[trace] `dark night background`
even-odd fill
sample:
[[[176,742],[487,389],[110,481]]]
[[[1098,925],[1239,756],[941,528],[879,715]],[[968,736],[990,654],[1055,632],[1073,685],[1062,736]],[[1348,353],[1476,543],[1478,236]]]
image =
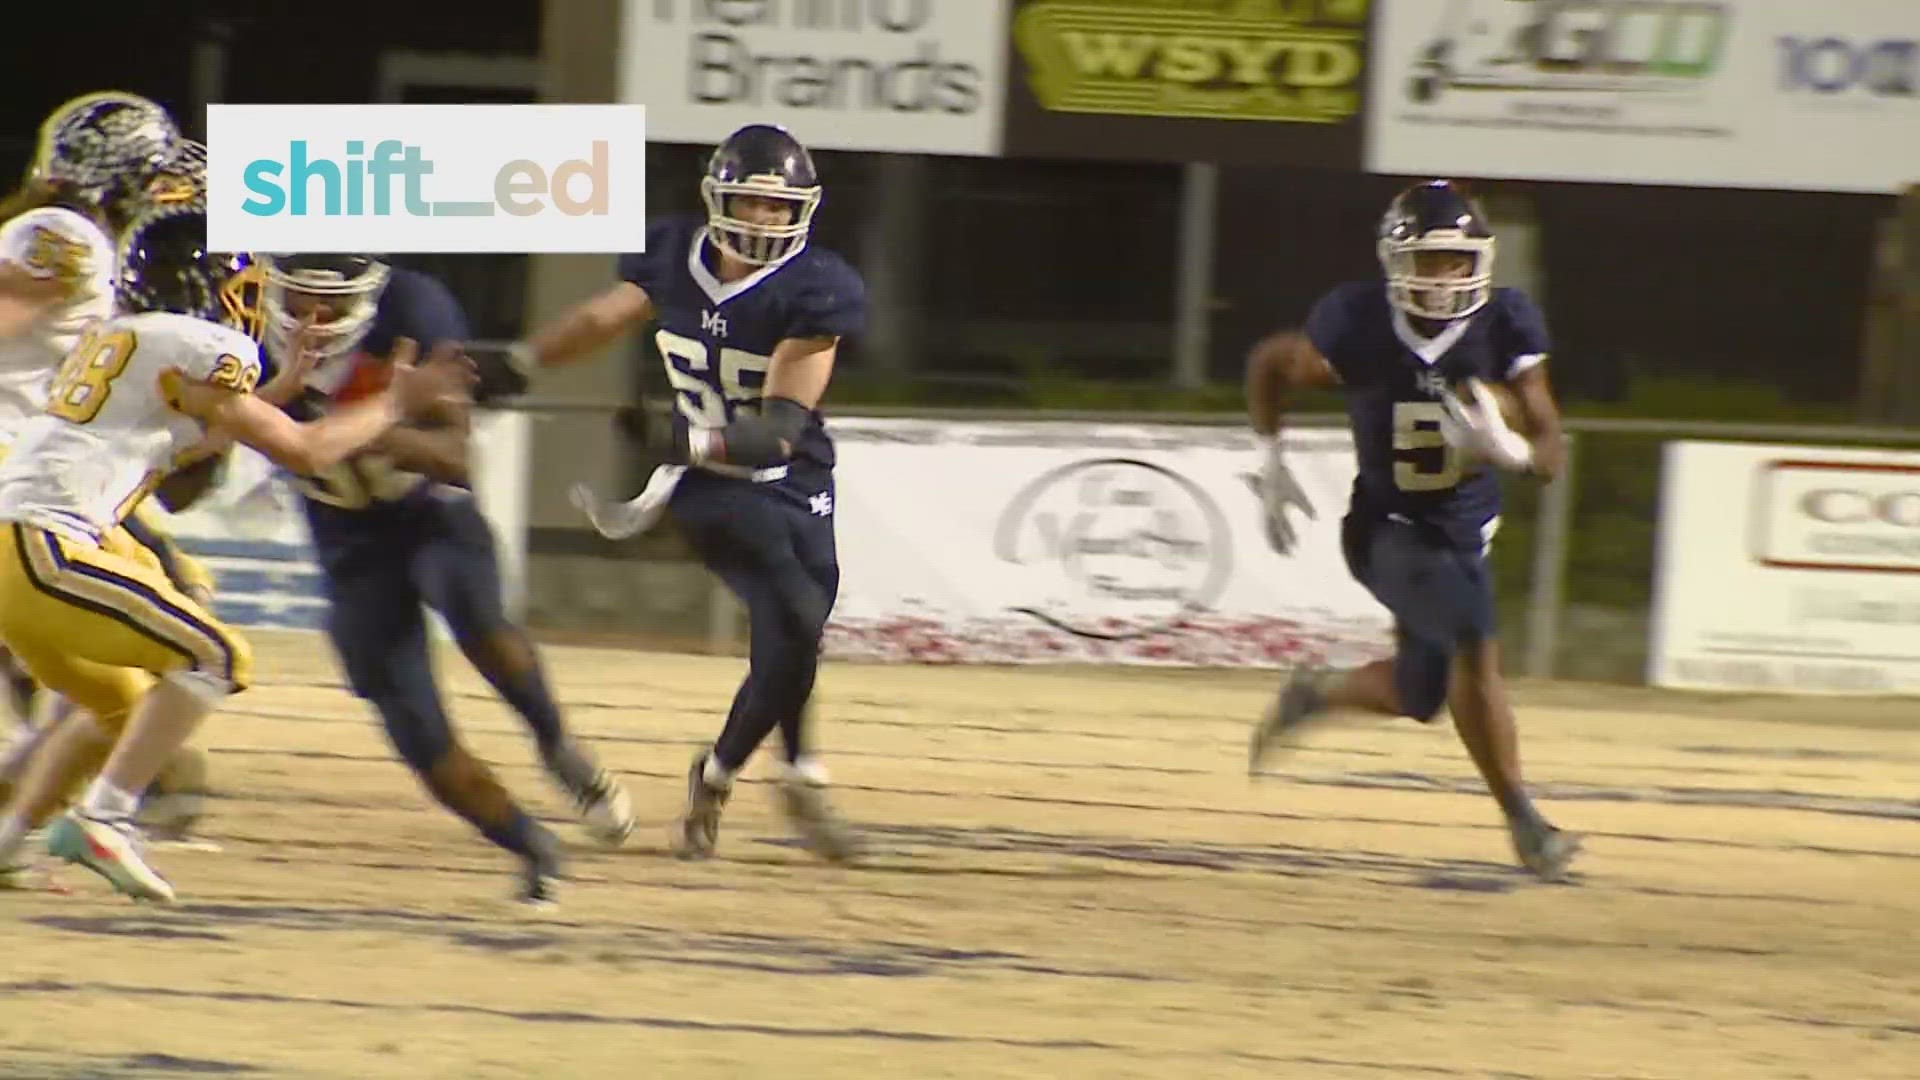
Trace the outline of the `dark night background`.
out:
[[[1893,208],[1892,198],[1531,183],[1541,223],[1548,312],[1558,341],[1560,382],[1575,396],[1611,396],[1628,370],[1765,381],[1810,400],[1846,400],[1856,392],[1873,229]],[[1035,362],[1117,378],[1160,378],[1170,353],[1180,169],[1165,165],[939,159],[924,174],[933,189],[917,288],[926,318],[924,370],[962,376],[1011,375]],[[49,32],[25,32],[18,17],[0,56],[5,107],[3,168],[19,173],[40,117],[73,94],[112,86],[147,93],[197,127],[189,112],[193,45],[215,31],[230,35],[225,99],[245,102],[370,101],[382,51],[536,55],[540,5],[526,0],[475,4],[430,0],[280,4],[111,1],[88,5],[79,24],[48,8]],[[1236,380],[1245,346],[1265,329],[1299,320],[1314,296],[1337,279],[1376,273],[1371,236],[1379,210],[1403,180],[1297,168],[1223,168],[1211,370],[1216,379]],[[482,334],[507,337],[520,329],[524,259],[425,260],[454,275]],[[859,155],[822,154],[828,193],[819,224],[824,242],[860,259],[861,211],[876,163]],[[660,147],[650,160],[651,199],[659,210],[694,206],[701,148]]]

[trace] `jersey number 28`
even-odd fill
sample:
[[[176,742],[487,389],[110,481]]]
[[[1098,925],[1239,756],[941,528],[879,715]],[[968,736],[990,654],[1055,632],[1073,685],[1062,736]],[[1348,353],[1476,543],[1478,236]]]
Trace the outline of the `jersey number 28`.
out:
[[[679,410],[693,428],[706,429],[725,427],[737,406],[760,397],[760,388],[743,385],[742,377],[750,372],[764,377],[771,358],[724,346],[718,349],[718,388],[706,376],[712,371],[707,344],[662,329],[656,333],[656,344],[664,358],[669,381],[675,390]]]
[[[1460,482],[1462,469],[1458,453],[1444,438],[1441,432],[1441,421],[1445,414],[1441,403],[1425,401],[1398,401],[1393,407],[1394,479],[1399,490],[1410,492],[1430,492],[1452,488]]]

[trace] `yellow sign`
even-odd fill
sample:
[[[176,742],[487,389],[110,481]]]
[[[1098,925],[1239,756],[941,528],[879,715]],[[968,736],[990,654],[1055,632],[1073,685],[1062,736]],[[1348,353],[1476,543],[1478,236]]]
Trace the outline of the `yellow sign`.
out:
[[[1021,9],[1014,23],[1014,40],[1027,64],[1032,91],[1041,106],[1049,111],[1159,117],[1341,123],[1361,109],[1369,0],[1037,0]]]

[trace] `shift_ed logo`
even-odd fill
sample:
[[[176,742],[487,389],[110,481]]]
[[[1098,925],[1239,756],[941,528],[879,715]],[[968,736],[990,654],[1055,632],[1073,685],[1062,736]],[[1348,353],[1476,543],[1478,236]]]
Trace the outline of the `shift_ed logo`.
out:
[[[401,104],[353,105],[209,104],[207,111],[207,241],[215,251],[257,251],[425,253],[597,254],[642,251],[645,247],[647,110],[641,105]]]
[[[688,91],[690,99],[701,104],[968,115],[981,108],[983,74],[976,64],[942,55],[942,42],[950,38],[936,16],[942,13],[976,16],[985,0],[651,0],[654,23],[683,23],[695,31],[688,39]]]
[[[523,218],[551,209],[565,216],[605,216],[609,213],[608,143],[594,139],[584,157],[545,164],[525,157],[500,164],[492,179],[490,200],[428,200],[424,181],[435,174],[435,162],[423,155],[421,146],[396,139],[348,139],[336,148],[304,139],[290,139],[282,156],[257,158],[245,164],[241,179],[248,195],[239,208],[254,217],[358,216],[481,217],[500,213]]]

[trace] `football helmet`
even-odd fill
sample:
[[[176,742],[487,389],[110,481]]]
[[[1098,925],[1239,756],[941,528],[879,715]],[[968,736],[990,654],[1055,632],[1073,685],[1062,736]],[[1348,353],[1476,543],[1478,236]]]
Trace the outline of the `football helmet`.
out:
[[[793,255],[804,247],[822,192],[812,158],[804,146],[785,129],[774,125],[754,124],[739,128],[713,152],[700,191],[708,214],[709,235],[722,252],[755,266],[773,264]],[[771,199],[790,205],[786,222],[772,222],[758,219],[732,203],[739,197]]]
[[[278,363],[288,357],[302,333],[302,322],[311,318],[303,344],[323,362],[353,351],[370,332],[379,301],[390,276],[390,266],[377,256],[356,254],[282,255],[262,255],[265,344]]]
[[[1474,314],[1492,298],[1495,238],[1487,220],[1475,202],[1450,181],[1436,180],[1407,188],[1392,201],[1380,224],[1377,251],[1386,277],[1389,297],[1394,306],[1410,316],[1439,321],[1455,320]]]
[[[118,91],[104,91],[84,95],[59,106],[42,124],[29,178],[73,194],[111,212],[124,200],[135,199],[175,155],[183,138],[177,125],[160,105],[141,96]]]
[[[131,313],[163,311],[185,314],[227,325],[257,338],[259,330],[258,306],[246,288],[253,262],[249,254],[209,252],[206,247],[206,220],[203,211],[155,208],[133,222],[125,232],[118,251],[119,272],[115,290],[119,309]]]

